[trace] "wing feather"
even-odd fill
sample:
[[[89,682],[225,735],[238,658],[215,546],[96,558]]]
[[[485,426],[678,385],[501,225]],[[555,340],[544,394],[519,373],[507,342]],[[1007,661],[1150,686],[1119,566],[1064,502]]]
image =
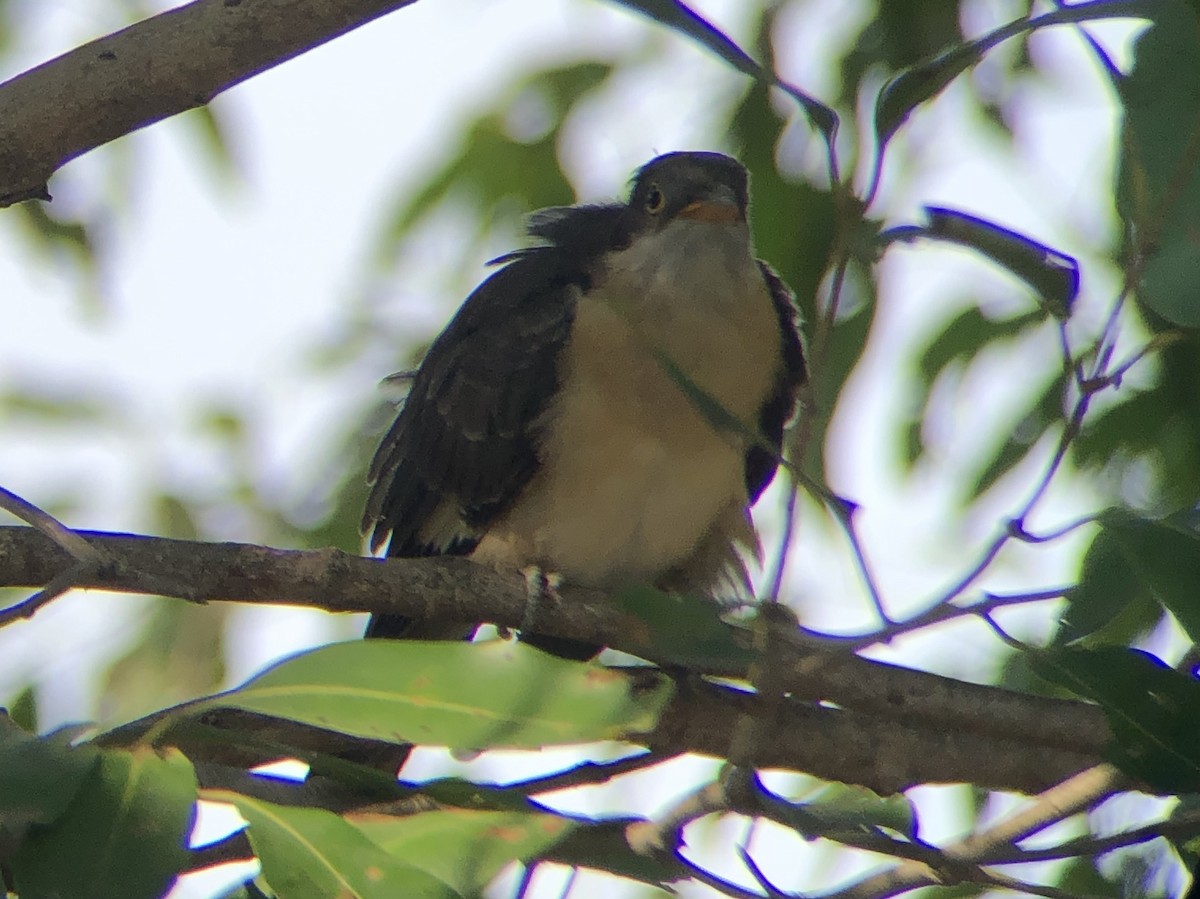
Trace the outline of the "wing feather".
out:
[[[778,464],[777,459],[782,450],[784,432],[796,408],[798,391],[806,378],[806,366],[798,326],[798,312],[792,291],[767,263],[760,260],[758,264],[768,287],[779,322],[783,366],[773,392],[761,408],[758,423],[761,434],[774,450],[774,454],[759,446],[751,446],[747,451],[745,459],[745,481],[751,503],[755,502],[774,477]]]
[[[370,466],[372,485],[363,522],[374,550],[390,540],[388,555],[422,555],[471,551],[478,531],[512,502],[539,466],[537,422],[559,385],[559,356],[569,336],[578,288],[585,278],[558,247],[543,247],[521,253],[476,289],[432,346],[417,372],[408,396]],[[423,532],[447,502],[454,504],[463,527],[444,545],[430,545]]]

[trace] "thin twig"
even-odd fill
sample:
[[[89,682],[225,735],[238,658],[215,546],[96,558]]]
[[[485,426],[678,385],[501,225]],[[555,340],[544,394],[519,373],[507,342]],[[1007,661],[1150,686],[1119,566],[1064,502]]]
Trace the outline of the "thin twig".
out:
[[[991,612],[983,612],[978,615],[984,622],[1003,643],[1010,648],[1017,651],[1028,651],[1031,647],[1022,641],[1014,637],[1010,634],[1000,625]]]
[[[691,822],[714,812],[724,811],[728,808],[725,788],[721,780],[715,780],[686,796],[656,820],[641,820],[630,823],[626,828],[626,840],[634,851],[644,855],[655,856],[668,851],[672,852],[683,842],[682,831]]]
[[[559,899],[567,899],[575,883],[578,876],[578,868],[571,868],[562,888],[559,895]]]
[[[1110,765],[1103,764],[1084,771],[1041,793],[1022,809],[997,824],[942,849],[942,854],[949,865],[978,865],[1000,847],[1008,847],[1078,813],[1088,810],[1110,795],[1126,786],[1126,778]],[[917,887],[942,883],[942,879],[934,868],[923,862],[907,861],[828,895],[823,899],[883,899]],[[991,879],[985,882],[1044,896],[1071,897],[1068,893],[1055,892],[978,869],[979,873]]]
[[[525,899],[531,886],[534,874],[538,864],[536,860],[532,862],[524,865],[521,875],[514,892],[515,899]]]
[[[1013,521],[1014,538],[1029,544],[1040,544],[1056,541],[1083,527],[1093,523],[1097,520],[1097,515],[1089,514],[1080,517],[1051,529],[1036,534],[1028,530],[1022,522],[1019,529]]]
[[[671,753],[644,752],[635,755],[604,762],[588,761],[566,770],[505,785],[504,789],[512,789],[530,795],[545,793],[579,786],[600,784],[622,775],[657,765],[674,757]]]
[[[56,598],[74,588],[90,574],[111,563],[111,559],[106,554],[45,511],[9,490],[0,486],[0,507],[31,526],[52,540],[75,560],[75,564],[55,575],[42,589],[20,602],[0,610],[0,628],[19,620],[31,618],[38,610]]]
[[[1164,820],[1104,837],[1091,836],[1075,838],[1055,846],[1038,849],[1023,849],[1014,846],[999,847],[980,861],[986,864],[1019,864],[1084,856],[1097,857],[1108,852],[1161,838],[1188,838],[1200,833],[1200,813],[1192,813],[1169,820]]]
[[[1068,450],[1078,434],[1094,393],[1082,392],[1065,424],[1053,454],[1032,492],[1016,514],[1007,521],[1003,529],[985,549],[975,564],[936,599],[928,604],[932,606],[951,602],[967,590],[989,569],[996,558],[1009,542],[1028,534],[1025,523],[1044,496],[1065,459]]]
[[[1107,374],[1101,378],[1100,388],[1111,386],[1119,386],[1125,374],[1133,367],[1151,353],[1165,348],[1184,339],[1186,335],[1180,331],[1166,331],[1157,335],[1123,361],[1119,363]]]
[[[0,610],[0,629],[17,621],[31,618],[38,610],[59,596],[78,586],[85,580],[88,573],[94,569],[91,563],[77,563],[57,575],[40,590],[23,600]]]
[[[836,831],[823,823],[818,816],[808,811],[803,803],[790,802],[768,789],[756,772],[752,778],[747,778],[743,789],[729,788],[727,792],[730,811],[749,817],[753,820],[762,819],[771,821],[797,833],[804,838],[822,838],[855,849],[893,856],[935,866],[943,859],[938,848],[918,840],[903,840],[894,838],[875,826],[854,824]]]
[[[1060,599],[1067,595],[1071,587],[1064,586],[1011,594],[1000,594],[985,592],[982,600],[968,605],[944,604],[934,605],[925,611],[861,638],[854,639],[846,645],[848,649],[859,651],[868,647],[887,643],[899,636],[934,625],[962,618],[988,614],[997,609]]]
[[[1081,894],[1077,892],[1029,882],[1003,874],[979,869],[979,875],[969,881],[977,884],[1003,888],[1014,892],[1020,895],[1028,895],[1044,897],[1048,899],[1104,899],[1099,894]]]
[[[79,562],[94,565],[102,564],[105,560],[103,554],[80,536],[48,513],[21,497],[5,488],[0,487],[0,507],[40,531],[52,540]]]
[[[770,899],[790,899],[787,893],[771,882],[750,854],[747,844],[744,842],[737,847],[738,854],[741,860],[754,879]]]
[[[761,894],[755,890],[751,890],[719,877],[691,860],[681,853],[674,853],[676,863],[681,867],[686,874],[701,883],[719,892],[737,899],[762,899]]]
[[[1088,810],[1115,793],[1128,788],[1128,778],[1111,765],[1103,764],[1086,770],[1039,794],[1027,805],[1017,812],[986,830],[969,836],[951,848],[955,854],[962,857],[981,858],[994,847],[1014,843],[1027,838],[1074,815]]]
[[[1129,295],[1135,276],[1132,271],[1126,273],[1125,283],[1115,299],[1110,309],[1099,339],[1096,344],[1096,350],[1090,377],[1095,377],[1101,372],[1105,370],[1110,362],[1114,351],[1118,332],[1117,327],[1119,320],[1120,314]],[[1135,257],[1130,266],[1138,266],[1138,261]]]
[[[847,538],[858,569],[877,615],[885,626],[894,623],[885,610],[885,604],[857,531],[853,516],[859,507],[857,503],[836,493],[824,485],[813,480],[797,469],[794,474],[797,481],[813,496],[821,501],[832,513],[841,526]]]
[[[795,519],[799,489],[795,478],[788,468],[782,469],[789,482],[783,508],[783,529],[779,542],[779,550],[767,580],[768,586],[765,596],[767,602],[777,602],[779,597],[795,532]]]

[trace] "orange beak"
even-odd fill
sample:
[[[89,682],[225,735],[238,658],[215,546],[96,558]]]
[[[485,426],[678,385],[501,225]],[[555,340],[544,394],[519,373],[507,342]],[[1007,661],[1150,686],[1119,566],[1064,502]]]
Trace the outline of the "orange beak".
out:
[[[678,217],[701,222],[716,223],[735,222],[741,217],[737,206],[729,203],[705,200],[696,200],[685,207],[678,213]]]

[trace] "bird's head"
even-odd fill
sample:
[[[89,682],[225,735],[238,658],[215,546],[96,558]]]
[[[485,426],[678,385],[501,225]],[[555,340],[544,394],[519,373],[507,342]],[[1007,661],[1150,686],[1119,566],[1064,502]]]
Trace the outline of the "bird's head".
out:
[[[604,277],[622,271],[648,285],[661,280],[674,282],[682,292],[719,285],[726,293],[737,293],[728,283],[742,279],[761,280],[751,251],[748,220],[748,172],[738,161],[721,153],[692,151],[667,153],[652,160],[636,171],[627,203],[546,208],[533,213],[528,220],[528,232],[542,243],[536,248],[509,254],[494,261],[503,262],[551,249],[590,277]]]
[[[604,275],[619,291],[648,303],[650,297],[689,298],[688,302],[713,305],[736,303],[747,291],[761,288],[761,278],[753,255],[748,220],[748,177],[746,169],[732,157],[712,152],[674,152],[653,159],[635,173],[629,200],[621,209],[626,235],[605,257]]]
[[[627,212],[633,223],[633,231],[642,233],[659,231],[678,221],[712,223],[745,223],[748,203],[748,179],[746,169],[733,158],[715,152],[674,152],[657,157],[641,168],[635,175]]]

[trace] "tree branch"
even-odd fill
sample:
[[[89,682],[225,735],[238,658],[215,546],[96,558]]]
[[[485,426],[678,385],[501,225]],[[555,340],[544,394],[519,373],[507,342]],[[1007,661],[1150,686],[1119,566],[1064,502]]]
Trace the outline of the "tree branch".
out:
[[[1076,814],[1090,809],[1108,795],[1128,786],[1127,779],[1108,764],[1102,764],[1074,776],[1034,797],[1027,806],[991,827],[973,834],[941,850],[946,868],[960,867],[959,874],[969,874],[996,850],[1013,846],[1020,841]],[[944,874],[925,863],[910,860],[844,889],[826,895],[825,899],[885,899],[921,886],[945,884]],[[1064,896],[1069,894],[1020,883],[1019,888],[1036,895]],[[993,872],[984,872],[988,879],[962,881],[988,883],[1014,888]]]
[[[772,641],[772,680],[790,696],[785,702],[770,701],[746,692],[688,683],[646,743],[655,751],[693,751],[728,757],[731,732],[711,724],[748,713],[761,721],[768,735],[756,741],[753,765],[797,767],[821,776],[867,784],[887,793],[920,782],[972,781],[986,787],[1035,791],[1098,762],[1110,735],[1102,711],[1086,703],[1032,696],[959,681],[780,639]],[[76,532],[113,561],[81,582],[84,587],[140,593],[163,593],[201,602],[214,600],[310,606],[336,612],[371,612],[519,626],[528,602],[523,579],[458,558],[384,559],[357,557],[336,550],[288,551],[241,544],[218,544],[91,532]],[[563,600],[540,609],[538,628],[547,634],[608,645],[669,667],[679,665],[650,643],[645,631],[599,592],[564,585]],[[35,586],[50,580],[73,560],[42,533],[28,528],[0,527],[0,586]],[[749,674],[744,661],[715,659],[693,671],[746,680]]]
[[[414,0],[196,0],[82,46],[26,72],[0,86],[0,208],[28,199],[50,199],[46,181],[61,165],[109,141],[183,111],[205,105],[228,88],[409,3]]]

